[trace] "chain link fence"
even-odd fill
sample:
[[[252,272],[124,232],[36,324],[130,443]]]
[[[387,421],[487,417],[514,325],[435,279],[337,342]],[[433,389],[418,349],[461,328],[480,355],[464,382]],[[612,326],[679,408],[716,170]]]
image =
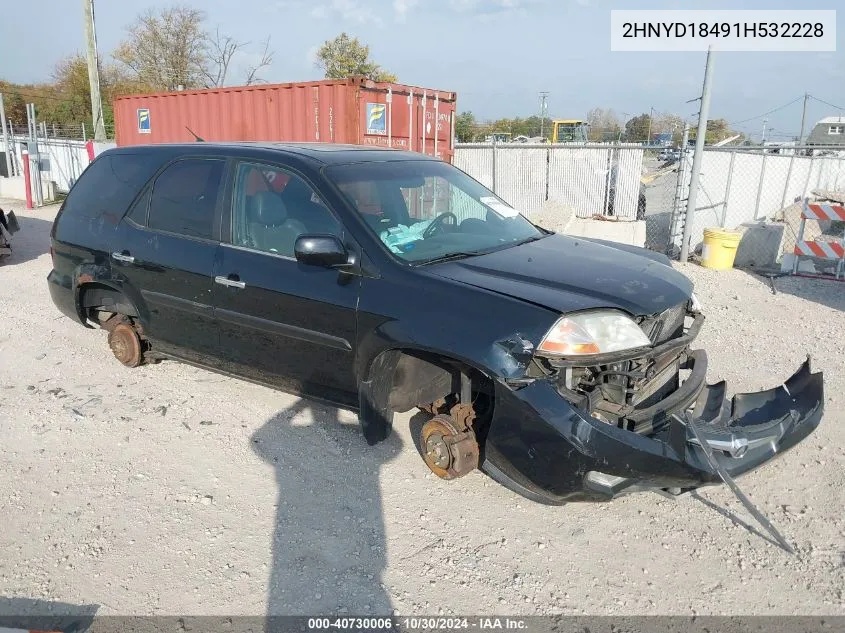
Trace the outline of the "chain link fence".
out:
[[[845,191],[845,151],[821,149],[817,147],[789,147],[776,150],[737,148],[705,148],[702,160],[696,211],[691,218],[685,218],[689,181],[689,169],[682,175],[679,189],[688,188],[676,214],[676,221],[682,227],[685,220],[690,222],[689,251],[696,254],[701,252],[705,228],[716,228],[740,231],[741,237],[734,264],[741,268],[792,271],[794,262],[794,249],[800,233],[805,202],[834,200]],[[807,220],[803,240],[817,240],[842,243],[844,227],[838,222]],[[806,273],[829,273],[837,264],[817,257],[801,266]],[[678,231],[670,240],[669,251],[674,254],[680,249],[682,231]]]
[[[572,218],[589,218],[600,217],[624,221],[636,219],[645,212],[646,198],[641,180],[643,173],[643,150],[641,146],[618,144],[456,144],[454,164],[478,180],[527,216],[557,230],[562,230]]]
[[[695,212],[687,218],[693,147],[674,154],[633,145],[607,144],[457,144],[454,164],[469,173],[533,220],[563,233],[573,218],[627,221],[642,220],[645,224],[644,246],[676,258],[680,255],[685,223],[689,222],[689,252],[698,255],[702,250],[705,229],[738,230],[742,235],[734,265],[743,268],[792,271],[796,242],[799,238],[805,201],[845,202],[845,148],[793,147],[786,148],[708,147],[703,152]],[[808,219],[804,224],[803,240],[843,243],[844,222]],[[837,264],[822,258],[802,257],[801,271],[829,273]],[[610,225],[592,227],[598,236],[611,237]]]

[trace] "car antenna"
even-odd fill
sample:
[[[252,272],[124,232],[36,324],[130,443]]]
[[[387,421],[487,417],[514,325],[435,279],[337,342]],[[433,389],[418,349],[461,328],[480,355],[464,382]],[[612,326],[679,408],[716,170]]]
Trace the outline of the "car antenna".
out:
[[[189,133],[195,137],[195,141],[198,142],[205,142],[205,140],[192,131],[188,126],[185,126]]]

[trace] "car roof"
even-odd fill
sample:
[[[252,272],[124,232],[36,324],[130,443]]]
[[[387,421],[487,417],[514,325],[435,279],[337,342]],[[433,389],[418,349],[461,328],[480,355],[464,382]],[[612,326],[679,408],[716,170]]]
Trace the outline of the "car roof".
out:
[[[271,154],[276,153],[306,157],[325,165],[347,163],[398,161],[409,160],[438,160],[437,158],[416,152],[379,147],[357,145],[310,142],[204,142],[170,143],[124,146],[113,148],[110,152],[132,152],[140,149],[156,151],[193,153],[199,149],[204,152],[215,148],[224,154],[251,149],[251,153]]]

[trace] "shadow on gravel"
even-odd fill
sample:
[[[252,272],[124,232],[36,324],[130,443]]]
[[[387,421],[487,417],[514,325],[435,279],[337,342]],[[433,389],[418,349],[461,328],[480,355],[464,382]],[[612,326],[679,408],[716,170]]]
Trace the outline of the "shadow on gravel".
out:
[[[401,452],[403,442],[395,432],[385,441],[373,446],[366,445],[357,425],[342,424],[337,409],[301,398],[295,404],[271,418],[252,437],[254,452],[274,468],[278,489],[277,507],[272,547],[273,560],[268,593],[268,616],[283,615],[345,614],[352,615],[391,615],[391,601],[382,584],[382,573],[386,564],[386,543],[379,476],[381,467]]]
[[[817,279],[787,275],[785,276],[777,276],[772,279],[776,292],[780,294],[788,294],[841,311],[845,311],[845,282],[828,279]],[[752,271],[743,271],[761,283],[771,288],[770,279]]]
[[[20,229],[9,240],[12,250],[12,256],[0,262],[0,268],[12,266],[36,259],[42,255],[49,253],[50,243],[49,235],[52,225],[52,220],[24,216],[19,213],[17,209],[11,209],[7,207],[3,207],[5,211],[14,210]]]
[[[733,523],[743,528],[753,535],[758,537],[766,541],[770,544],[780,549],[781,545],[769,536],[760,531],[729,510],[718,505],[710,501],[699,495],[697,491],[692,491],[691,496],[707,507],[713,510],[722,516],[728,519]]]
[[[22,598],[12,598],[0,597],[0,628],[11,629],[50,631],[85,631],[89,629],[100,605],[78,605],[69,603]]]

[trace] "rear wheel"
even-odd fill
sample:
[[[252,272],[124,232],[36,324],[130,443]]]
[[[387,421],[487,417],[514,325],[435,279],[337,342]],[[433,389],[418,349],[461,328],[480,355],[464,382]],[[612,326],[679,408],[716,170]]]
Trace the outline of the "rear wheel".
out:
[[[108,339],[109,346],[116,358],[125,366],[134,368],[142,364],[143,360],[143,353],[141,341],[134,327],[128,323],[124,322],[118,324],[110,331]]]

